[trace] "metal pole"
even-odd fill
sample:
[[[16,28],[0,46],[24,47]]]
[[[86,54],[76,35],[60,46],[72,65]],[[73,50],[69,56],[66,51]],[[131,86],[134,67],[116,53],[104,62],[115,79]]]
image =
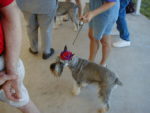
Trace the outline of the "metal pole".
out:
[[[136,7],[136,12],[135,13],[136,15],[140,15],[140,11],[141,5],[142,0],[137,0]]]

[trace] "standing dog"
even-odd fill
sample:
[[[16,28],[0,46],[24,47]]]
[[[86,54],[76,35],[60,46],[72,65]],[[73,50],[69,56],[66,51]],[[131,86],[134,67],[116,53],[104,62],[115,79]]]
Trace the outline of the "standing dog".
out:
[[[73,23],[74,27],[74,31],[77,31],[78,29],[78,17],[77,19],[78,11],[78,5],[74,4],[76,3],[70,2],[58,2],[58,7],[55,20],[55,25],[56,23],[55,28],[57,28],[59,24],[62,24],[62,18],[60,17],[65,17],[63,16],[68,15],[71,20]]]
[[[93,83],[97,83],[100,89],[99,92],[99,97],[100,97],[103,104],[103,106],[100,110],[100,113],[104,113],[109,110],[109,100],[110,94],[112,90],[115,85],[122,85],[122,84],[117,76],[111,71],[109,69],[97,64],[93,63],[81,58],[79,58],[73,55],[71,52],[67,51],[67,47],[65,47],[63,52],[60,55],[60,56],[54,64],[53,62],[50,66],[50,69],[55,76],[61,76],[64,67],[67,66],[69,67],[72,73],[73,78],[75,79],[76,83],[73,89],[73,93],[76,95],[78,95],[80,93],[80,89],[82,85],[86,83],[88,84]]]

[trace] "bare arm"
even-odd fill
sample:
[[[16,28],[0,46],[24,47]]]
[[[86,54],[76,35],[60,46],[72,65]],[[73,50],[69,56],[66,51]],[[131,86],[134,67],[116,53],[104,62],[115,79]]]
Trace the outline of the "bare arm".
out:
[[[5,44],[5,57],[4,55],[5,63],[5,76],[4,73],[2,79],[7,81],[4,82],[5,81],[1,81],[5,83],[3,85],[3,87],[2,87],[7,97],[8,98],[14,101],[18,101],[18,100],[20,97],[20,93],[19,89],[18,80],[19,80],[17,74],[17,65],[20,53],[21,40],[22,34],[21,23],[20,21],[19,10],[16,4],[16,2],[14,2],[7,6],[4,6],[6,7],[0,9],[2,24],[4,34]],[[14,90],[12,93],[12,89]]]
[[[22,32],[21,28],[21,24],[20,20],[19,11],[15,2],[14,2],[9,5],[1,9],[0,11],[2,15],[2,24],[4,33],[5,41],[5,56],[6,74],[11,75],[17,75],[16,68],[20,53]]]
[[[116,2],[107,2],[105,3],[100,7],[93,11],[92,11],[94,16],[98,16],[96,15],[100,14],[109,9],[116,4],[114,3]]]
[[[80,18],[84,21],[83,22],[87,23],[85,22],[90,22],[92,18],[93,18],[99,14],[103,13],[104,12],[109,9],[115,5],[115,2],[105,2],[102,6],[92,11],[88,12],[83,16]]]

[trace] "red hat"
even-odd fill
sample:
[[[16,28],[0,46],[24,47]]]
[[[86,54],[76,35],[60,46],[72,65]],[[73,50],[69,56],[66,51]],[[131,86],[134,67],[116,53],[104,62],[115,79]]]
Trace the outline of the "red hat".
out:
[[[74,54],[71,53],[73,52],[67,51],[63,51],[62,53],[61,51],[60,58],[63,60],[71,60],[71,58],[72,58]]]

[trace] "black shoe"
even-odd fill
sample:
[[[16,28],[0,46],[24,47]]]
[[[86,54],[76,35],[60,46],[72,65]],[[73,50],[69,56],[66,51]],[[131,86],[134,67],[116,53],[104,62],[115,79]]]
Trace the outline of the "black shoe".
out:
[[[46,54],[47,53],[43,53],[43,59],[45,59],[45,60],[52,56],[54,53],[54,49],[52,47],[50,50],[50,53]]]
[[[32,51],[32,49],[30,47],[29,50],[30,53],[35,55],[38,54],[38,51]]]

